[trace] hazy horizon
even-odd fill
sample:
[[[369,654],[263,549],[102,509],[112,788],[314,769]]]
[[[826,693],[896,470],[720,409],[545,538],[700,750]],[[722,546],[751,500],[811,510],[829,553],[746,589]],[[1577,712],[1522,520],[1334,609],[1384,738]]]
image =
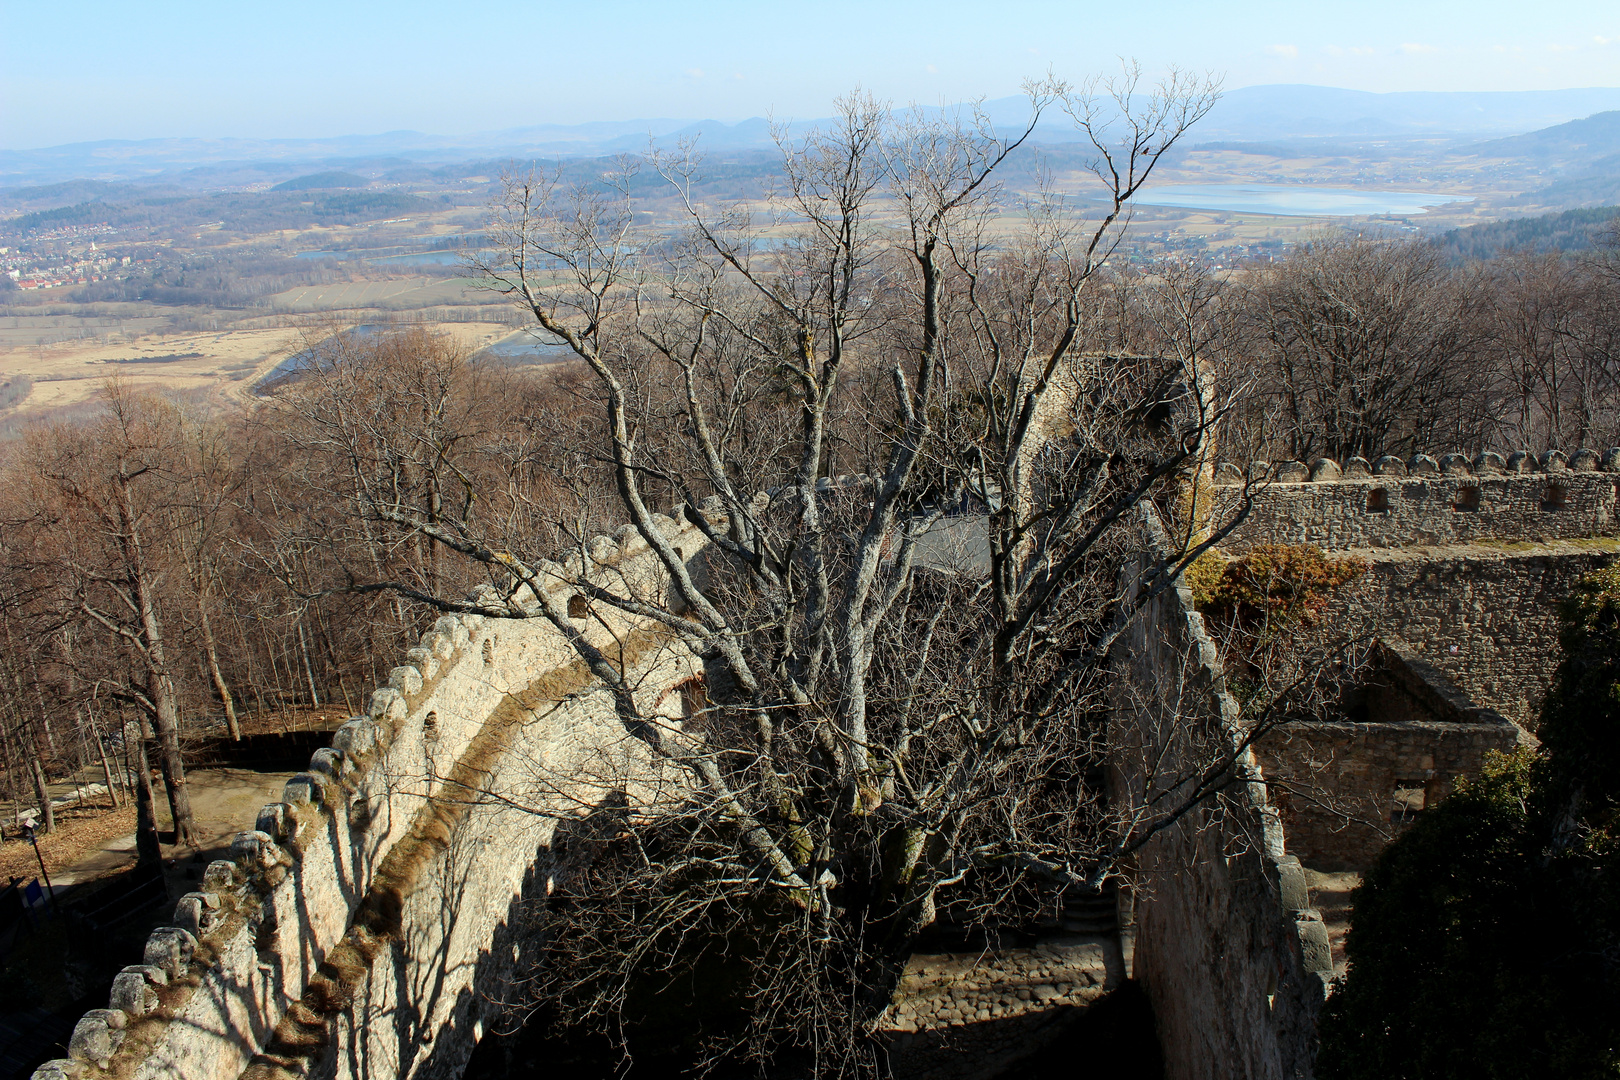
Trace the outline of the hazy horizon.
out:
[[[1173,65],[1223,75],[1229,88],[1298,83],[1372,92],[1556,90],[1620,85],[1620,9],[1589,0],[1534,12],[1497,0],[1468,5],[1380,0],[1332,11],[1268,0],[1232,11],[1176,0],[1122,10],[1098,3],[1015,2],[988,13],[959,0],[862,5],[836,0],[813,11],[746,7],[736,0],[717,0],[696,16],[675,6],[611,0],[588,7],[541,2],[515,20],[509,9],[481,0],[446,11],[420,1],[323,5],[304,0],[250,9],[179,0],[154,10],[96,0],[72,6],[3,1],[7,31],[0,46],[0,148],[22,150],[85,142],[166,138],[315,139],[401,131],[461,135],[526,127],[666,117],[729,123],[764,115],[825,117],[835,97],[859,85],[898,103],[936,104],[1015,95],[1022,80],[1051,70],[1072,81],[1116,69],[1119,55],[1137,57],[1152,76]]]
[[[201,136],[179,132],[129,139],[114,137],[28,147],[0,146],[0,151],[24,152],[55,149],[68,146],[192,140],[226,142],[319,142],[412,135],[450,140],[491,137],[537,129],[635,128],[639,125],[658,125],[657,135],[680,126],[713,123],[733,126],[767,118],[772,110],[737,117],[652,115],[606,117],[575,123],[543,120],[501,128],[471,127],[460,130],[430,130],[419,127],[405,127],[386,130],[352,130],[324,136],[290,131],[255,136],[235,134]],[[1620,82],[1613,86],[1585,86],[1556,88],[1542,91],[1366,91],[1308,83],[1284,84],[1258,84],[1241,87],[1223,87],[1223,94],[1230,95],[1236,91],[1301,90],[1376,94],[1381,97],[1414,94],[1500,94],[1504,95],[1620,92]],[[921,103],[951,107],[971,105],[975,99]],[[802,122],[814,122],[831,112],[832,100],[823,114],[792,118]],[[1016,94],[990,100],[1005,103],[1020,96]],[[895,100],[892,104],[901,108],[918,102]]]

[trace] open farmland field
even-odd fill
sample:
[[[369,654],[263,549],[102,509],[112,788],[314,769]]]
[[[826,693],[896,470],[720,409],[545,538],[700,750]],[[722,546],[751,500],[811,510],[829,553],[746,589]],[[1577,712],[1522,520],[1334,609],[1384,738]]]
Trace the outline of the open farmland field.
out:
[[[493,294],[477,289],[469,278],[408,277],[395,279],[345,282],[293,288],[266,298],[272,311],[297,313],[359,309],[414,310],[432,306],[505,303]]]
[[[39,315],[11,315],[0,317],[0,352],[26,347],[51,345],[63,341],[113,338],[126,339],[127,335],[137,336],[159,332],[173,323],[172,315],[155,313],[150,305],[124,305],[141,314],[97,314],[88,316],[55,314]]]
[[[281,360],[348,322],[313,322],[303,327],[250,328],[200,332],[143,334],[132,338],[72,340],[45,345],[0,346],[0,382],[23,375],[34,381],[26,397],[0,412],[0,434],[14,434],[21,424],[30,418],[71,415],[89,404],[109,378],[120,377],[136,386],[170,393],[208,406],[221,407],[247,400],[257,382]],[[480,349],[511,334],[511,326],[497,322],[462,322],[426,323],[450,334],[469,349]]]

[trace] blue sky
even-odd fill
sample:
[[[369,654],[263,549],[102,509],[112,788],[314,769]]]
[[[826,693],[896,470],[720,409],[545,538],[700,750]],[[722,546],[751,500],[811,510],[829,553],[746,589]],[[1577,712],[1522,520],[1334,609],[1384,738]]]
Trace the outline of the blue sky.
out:
[[[404,129],[453,134],[536,124],[665,116],[735,120],[772,111],[779,117],[823,116],[833,98],[859,84],[897,102],[935,103],[1015,94],[1022,79],[1051,69],[1072,80],[1115,66],[1117,56],[1136,57],[1151,73],[1172,64],[1224,74],[1228,87],[1295,81],[1368,90],[1516,90],[1620,85],[1620,4],[1613,0],[1428,2],[1424,0],[1050,1],[1040,0],[816,0],[812,3],[664,0],[394,2],[175,0],[0,0],[0,147],[15,149],[97,139],[181,136],[314,137]]]

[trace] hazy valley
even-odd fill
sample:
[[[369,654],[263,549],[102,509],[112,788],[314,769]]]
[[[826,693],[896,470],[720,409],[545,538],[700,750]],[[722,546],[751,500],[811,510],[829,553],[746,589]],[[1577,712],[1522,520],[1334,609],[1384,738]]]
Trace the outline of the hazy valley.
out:
[[[707,205],[759,205],[779,173],[766,122],[690,124],[665,120],[530,130],[453,141],[413,134],[283,143],[187,141],[87,145],[0,154],[0,370],[0,430],[13,432],[24,418],[72,412],[111,374],[217,405],[251,391],[283,359],[334,327],[407,320],[451,329],[473,349],[493,345],[522,325],[516,312],[467,273],[464,258],[479,249],[486,211],[503,169],[553,168],[580,182],[617,163],[603,152],[631,154],[640,166],[631,186],[652,223],[680,228],[674,191],[636,152],[694,137],[707,155],[694,194]],[[1602,222],[1591,210],[1543,226],[1537,217],[1620,202],[1620,111],[1522,130],[1517,128],[1595,106],[1620,106],[1620,91],[1479,95],[1359,95],[1316,88],[1262,87],[1231,93],[1191,142],[1168,158],[1138,200],[1123,257],[1138,261],[1164,254],[1205,255],[1222,268],[1275,257],[1300,238],[1339,228],[1431,237],[1485,225],[1448,243],[1475,257],[1501,247],[1556,243],[1579,246]],[[1044,170],[1057,190],[1080,201],[1095,198],[1096,181],[1065,117],[1046,120],[1003,177],[1010,201],[1031,194]],[[1017,117],[1018,101],[1010,98],[981,106],[997,124]],[[521,361],[525,348],[507,348],[507,362]]]

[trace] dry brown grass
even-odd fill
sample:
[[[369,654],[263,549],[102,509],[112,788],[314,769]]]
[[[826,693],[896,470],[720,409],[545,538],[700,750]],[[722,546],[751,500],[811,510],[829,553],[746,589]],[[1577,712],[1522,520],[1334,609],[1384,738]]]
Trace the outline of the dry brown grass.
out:
[[[91,802],[84,808],[73,807],[57,810],[57,831],[39,838],[39,850],[51,874],[63,872],[87,855],[114,839],[135,833],[137,812],[132,804],[115,811],[108,809],[105,794],[97,802]],[[26,880],[39,877],[39,865],[31,845],[21,839],[18,830],[6,829],[4,843],[0,847],[0,884],[17,876]]]

